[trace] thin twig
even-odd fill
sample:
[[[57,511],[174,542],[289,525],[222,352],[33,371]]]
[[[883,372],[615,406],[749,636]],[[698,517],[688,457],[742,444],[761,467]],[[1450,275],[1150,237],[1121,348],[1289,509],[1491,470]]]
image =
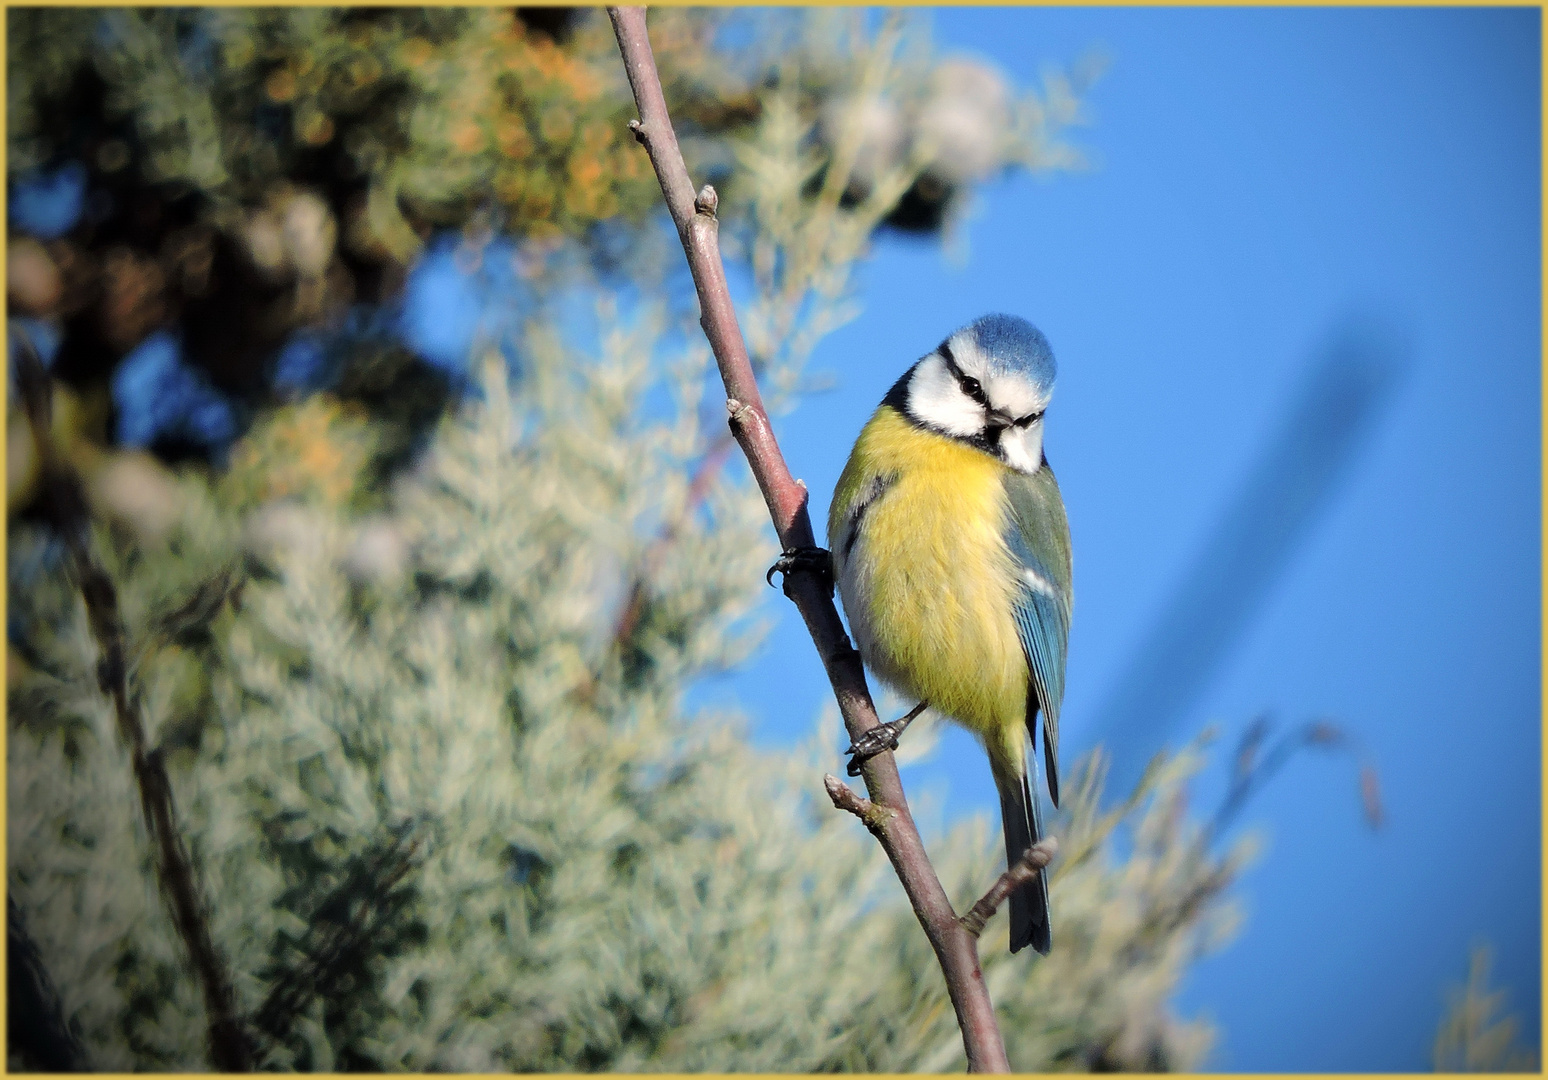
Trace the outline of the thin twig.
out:
[[[964,928],[975,938],[981,934],[988,921],[1005,901],[1016,891],[1034,881],[1043,871],[1057,851],[1058,844],[1054,837],[1046,837],[1028,849],[1014,866],[1007,869],[990,889],[960,920]]]
[[[824,787],[835,807],[853,814],[869,827],[872,827],[874,816],[874,803],[858,795],[850,787],[837,777],[828,773],[824,777]]]
[[[731,430],[742,448],[767,505],[783,549],[815,547],[804,485],[791,476],[772,432],[730,295],[718,246],[717,195],[708,185],[696,196],[671,123],[647,34],[644,8],[608,8],[641,118],[629,126],[649,154],[686,255],[699,299],[702,326],[716,358],[727,393]],[[861,770],[872,804],[864,819],[887,854],[940,963],[960,1027],[970,1071],[1009,1072],[1009,1064],[978,958],[976,939],[961,925],[931,864],[908,807],[893,755],[886,751],[869,759]],[[852,742],[879,724],[859,658],[845,633],[825,580],[813,572],[798,570],[784,576],[784,590],[801,613],[821,657]]]
[[[626,644],[632,636],[646,604],[647,593],[667,554],[710,491],[716,477],[729,455],[731,440],[729,434],[723,434],[714,441],[701,458],[689,486],[683,507],[662,529],[647,550],[626,594],[626,600],[616,621],[612,639],[614,650]]]
[[[57,453],[52,437],[52,383],[29,338],[19,333],[14,354],[16,382],[31,429],[40,475],[53,526],[64,541],[86,608],[89,626],[100,653],[97,675],[102,692],[112,699],[119,734],[129,750],[145,822],[155,849],[158,878],[175,926],[187,950],[205,1001],[211,1061],[219,1071],[250,1071],[253,1052],[237,1010],[231,977],[215,946],[205,908],[178,823],[171,783],[161,756],[147,745],[140,715],[128,688],[126,642],[114,583],[96,559],[92,546],[89,513],[80,477],[72,465]]]
[[[319,998],[330,1004],[339,998],[367,961],[370,947],[379,947],[393,920],[401,918],[410,894],[399,886],[415,867],[423,845],[411,821],[395,828],[391,843],[356,859],[342,881],[307,915],[307,933],[294,947],[298,958],[295,965],[281,970],[263,1004],[253,1013],[254,1026],[278,1044],[292,1039],[291,1025]]]
[[[1206,843],[1224,834],[1248,800],[1281,770],[1300,750],[1308,748],[1349,752],[1359,763],[1359,788],[1364,814],[1371,828],[1379,830],[1384,820],[1377,772],[1371,756],[1351,734],[1326,720],[1308,722],[1284,734],[1264,751],[1272,726],[1270,718],[1265,714],[1256,718],[1240,738],[1235,757],[1231,787],[1203,835]]]

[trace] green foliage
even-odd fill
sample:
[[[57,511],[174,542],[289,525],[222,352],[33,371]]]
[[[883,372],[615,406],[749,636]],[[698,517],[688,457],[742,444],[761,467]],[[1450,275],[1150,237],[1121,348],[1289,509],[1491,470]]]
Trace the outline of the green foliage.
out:
[[[498,207],[503,228],[523,235],[576,235],[619,214],[636,221],[657,202],[656,180],[625,127],[633,107],[606,18],[587,10],[556,34],[502,9],[305,8],[9,10],[9,167],[13,175],[75,154],[96,172],[196,190],[227,211],[258,204],[282,184],[351,185],[368,193],[349,227],[365,249],[379,244],[401,258],[412,254],[425,227],[465,224],[480,208]],[[695,167],[726,177],[728,138],[743,136],[768,105],[767,86],[778,83],[776,100],[823,119],[825,141],[846,147],[843,185],[862,194],[899,158],[911,156],[933,173],[937,200],[1003,166],[1068,166],[1078,160],[1052,136],[1079,113],[1070,84],[1052,78],[1043,97],[1016,100],[999,76],[976,64],[938,62],[920,47],[897,60],[899,77],[852,78],[857,57],[876,48],[863,17],[841,13],[740,15],[754,44],[739,51],[715,48],[716,35],[734,15],[666,8],[652,13],[652,37],[673,113]],[[982,100],[978,110],[942,119],[969,95]],[[916,178],[884,200],[890,213]],[[68,126],[53,121],[62,109],[76,113]]]
[[[72,149],[82,134],[49,123],[50,110],[85,77],[104,84],[103,131],[91,134],[94,166],[110,173],[134,165],[152,182],[180,182],[228,203],[254,203],[276,183],[327,167],[368,184],[370,223],[383,242],[416,243],[397,213],[400,196],[435,220],[467,214],[467,201],[494,194],[520,224],[574,232],[623,210],[638,218],[652,203],[654,180],[627,137],[621,75],[608,61],[605,22],[592,21],[583,40],[565,49],[497,9],[428,9],[393,11],[336,8],[119,9],[108,13],[17,9],[10,13],[12,169],[27,168]]]
[[[648,490],[682,498],[684,469],[664,428],[635,425],[631,411],[647,373],[637,336],[620,331],[598,364],[555,363],[551,390],[510,396],[499,364],[486,367],[485,401],[447,424],[386,517],[357,519],[294,502],[270,505],[241,521],[201,482],[185,482],[179,526],[163,549],[118,552],[115,568],[138,640],[136,673],[146,720],[168,753],[188,834],[204,875],[214,926],[272,1067],[323,1069],[861,1069],[960,1068],[960,1037],[929,949],[876,844],[819,796],[835,732],[791,753],[749,747],[734,716],[684,716],[678,698],[687,675],[736,661],[760,564],[761,507],[743,483],[724,481],[661,564],[660,599],[635,644],[651,663],[627,665],[600,640],[623,567],[640,554],[625,508]],[[83,612],[66,582],[51,576],[16,596],[26,625],[57,619],[57,651],[12,699],[10,881],[98,1067],[198,1068],[204,1051],[197,999],[151,881],[127,765],[92,679]],[[1060,947],[1038,964],[1007,955],[999,922],[984,940],[985,965],[1016,1062],[1026,1068],[1185,1066],[1198,1059],[1205,1032],[1170,1019],[1164,998],[1187,962],[1227,927],[1212,902],[1234,865],[1210,859],[1180,812],[1187,757],[1163,766],[1133,805],[1101,814],[1096,769],[1072,790],[1052,899],[1060,915]],[[965,908],[993,877],[998,839],[988,821],[972,820],[932,844],[955,901]],[[230,566],[245,566],[239,603],[169,632],[179,601]],[[370,564],[357,549],[370,528],[394,529],[412,550],[399,566]],[[12,541],[20,564],[46,548],[26,530]],[[1126,832],[1127,860],[1113,856],[1114,830]]]
[[[379,245],[412,247],[424,223],[457,222],[492,191],[521,242],[519,270],[537,295],[513,364],[478,356],[474,391],[416,442],[405,437],[394,394],[318,396],[265,409],[221,469],[160,470],[141,457],[82,451],[102,560],[119,587],[136,707],[170,774],[216,942],[265,1068],[327,1070],[943,1070],[963,1067],[960,1035],[934,958],[877,844],[821,793],[838,738],[831,716],[796,750],[754,747],[735,713],[685,709],[685,689],[749,655],[772,542],[760,496],[741,468],[723,467],[723,418],[689,300],[671,291],[672,237],[623,224],[655,199],[642,154],[620,135],[627,104],[605,24],[586,16],[557,41],[497,11],[10,11],[13,168],[87,148],[99,174],[114,163],[113,137],[133,144],[129,168],[201,191],[215,228],[239,232],[297,205],[317,147],[340,147],[368,190],[364,219]],[[772,403],[794,405],[813,345],[854,313],[853,272],[875,230],[926,203],[957,213],[975,181],[997,168],[1070,165],[1053,136],[1075,113],[1065,83],[1016,99],[987,68],[935,58],[917,26],[833,12],[761,14],[747,45],[709,50],[723,16],[669,9],[652,28],[694,165],[721,183],[727,247],[752,273],[743,319]],[[97,657],[82,602],[45,529],[13,516],[8,563],[11,609],[8,886],[94,1068],[198,1069],[207,1065],[203,1005],[157,887],[130,766],[95,676]],[[1244,853],[1217,858],[1183,808],[1193,752],[1157,764],[1128,804],[1100,809],[1101,763],[1089,762],[1067,797],[1052,885],[1058,944],[1046,961],[1007,955],[1003,919],[990,924],[981,951],[1013,1062],[1022,1070],[1189,1068],[1205,1053],[1208,1028],[1174,1018],[1166,1002],[1188,962],[1228,934],[1233,914],[1221,897]],[[993,881],[1000,844],[995,826],[972,819],[929,838],[943,882],[963,910]],[[996,88],[978,159],[943,145],[939,113],[969,86]],[[57,128],[43,119],[81,88],[83,63],[106,90],[103,117]],[[493,226],[473,221],[460,253],[487,255]],[[622,254],[595,225],[605,219],[627,237]],[[332,195],[321,205],[353,228]]]
[[[396,303],[411,263],[437,231],[462,230],[469,264],[495,236],[522,240],[517,277],[534,292],[552,296],[572,263],[641,281],[654,294],[667,270],[647,214],[660,200],[651,166],[624,126],[634,109],[607,21],[599,9],[294,8],[9,8],[8,171],[14,183],[40,168],[84,170],[86,214],[64,237],[13,244],[8,258],[11,310],[56,322],[62,339],[53,370],[80,395],[95,438],[103,439],[114,368],[153,331],[170,331],[185,361],[248,416],[286,394],[274,381],[280,352],[299,330],[329,343],[333,390],[381,415],[397,409],[406,428],[383,436],[404,445],[421,435],[449,394],[443,374],[371,338],[369,314]],[[1079,81],[1050,76],[1040,94],[1016,93],[997,72],[976,61],[936,58],[917,24],[860,13],[665,8],[652,13],[652,37],[676,126],[695,175],[720,186],[727,246],[745,245],[763,299],[746,321],[758,359],[789,375],[818,339],[849,315],[850,267],[881,225],[937,234],[962,216],[975,183],[1008,168],[1064,168],[1079,161],[1058,135],[1079,117]]]

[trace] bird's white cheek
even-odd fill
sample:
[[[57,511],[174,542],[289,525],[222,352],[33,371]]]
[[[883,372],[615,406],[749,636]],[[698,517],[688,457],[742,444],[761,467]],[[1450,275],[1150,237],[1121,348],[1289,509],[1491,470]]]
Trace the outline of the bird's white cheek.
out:
[[[1028,474],[1035,473],[1041,465],[1042,455],[1042,423],[1038,422],[1026,428],[1008,428],[1001,434],[999,446],[1004,459],[1011,467]]]
[[[939,357],[931,357],[919,365],[909,390],[909,409],[916,418],[935,429],[960,438],[975,436],[983,430],[984,417],[982,408],[963,394]]]

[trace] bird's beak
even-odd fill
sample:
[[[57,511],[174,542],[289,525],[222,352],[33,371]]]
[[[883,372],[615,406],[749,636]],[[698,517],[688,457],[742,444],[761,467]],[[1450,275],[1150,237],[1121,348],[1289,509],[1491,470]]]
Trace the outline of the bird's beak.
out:
[[[1011,426],[1015,423],[1015,418],[1010,416],[1002,411],[994,409],[988,412],[986,419],[987,424],[991,427],[998,428],[1006,428]]]

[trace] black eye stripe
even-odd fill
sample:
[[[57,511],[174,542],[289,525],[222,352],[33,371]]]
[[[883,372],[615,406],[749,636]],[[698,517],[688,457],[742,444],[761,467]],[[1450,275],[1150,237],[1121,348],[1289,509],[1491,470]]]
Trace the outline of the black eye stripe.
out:
[[[937,350],[961,389],[965,394],[979,404],[987,406],[987,398],[980,382],[976,379],[965,374],[957,363],[948,343],[943,342]]]
[[[938,350],[948,370],[959,385],[963,385],[967,377],[960,368],[948,344],[942,343]]]
[[[948,342],[942,342],[936,351],[964,394],[987,409],[989,405],[986,394],[979,380],[964,373],[957,362]],[[1045,410],[1041,409],[1012,421],[1012,425],[1019,428],[1026,428],[1043,418]]]

